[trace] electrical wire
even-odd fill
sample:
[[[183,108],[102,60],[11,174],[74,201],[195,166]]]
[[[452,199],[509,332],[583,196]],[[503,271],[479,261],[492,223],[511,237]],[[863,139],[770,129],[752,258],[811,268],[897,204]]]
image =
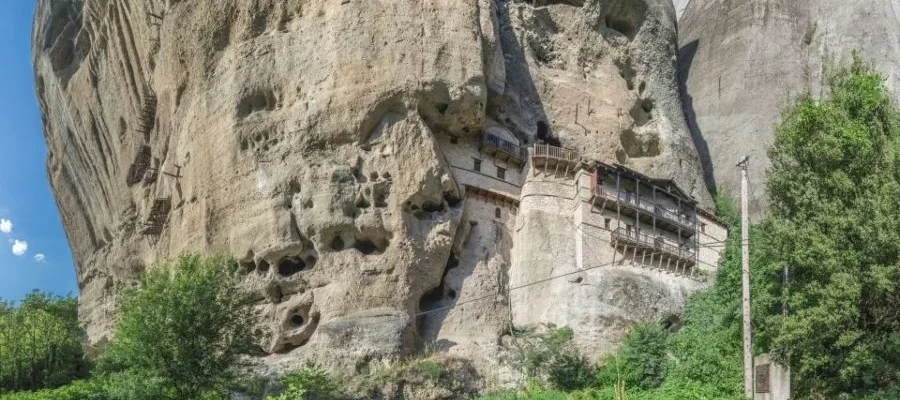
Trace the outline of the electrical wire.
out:
[[[614,264],[614,262],[608,263],[565,273],[534,281],[518,286],[509,288],[506,292],[511,292],[515,290],[519,290],[542,283],[548,282],[557,279],[609,266]],[[472,299],[456,303],[453,305],[438,308],[420,312],[415,314],[416,317],[454,308],[486,299],[497,296],[496,292],[491,294],[482,296]]]

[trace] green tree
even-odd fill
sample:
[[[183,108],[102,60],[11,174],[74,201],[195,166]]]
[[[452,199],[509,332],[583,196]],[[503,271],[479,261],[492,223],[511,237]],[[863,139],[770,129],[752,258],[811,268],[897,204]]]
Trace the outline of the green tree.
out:
[[[668,333],[658,323],[649,322],[635,325],[626,337],[621,349],[615,359],[609,360],[598,376],[603,386],[613,385],[621,379],[629,388],[649,389],[659,387],[665,378]]]
[[[539,332],[531,332],[517,337],[518,343],[518,350],[513,360],[513,366],[519,370],[526,378],[527,384],[566,390],[576,390],[590,385],[593,381],[594,372],[592,367],[571,343],[574,333],[571,328],[563,327]]]
[[[808,95],[802,97],[784,115],[769,153],[772,165],[767,177],[771,216],[762,225],[765,235],[757,245],[761,254],[755,275],[757,301],[753,309],[760,345],[790,363],[798,395],[835,397],[841,394],[872,391],[900,380],[900,198],[900,128],[897,111],[881,76],[855,55],[852,65],[835,70],[828,82],[829,94],[820,101]]]
[[[0,302],[0,393],[5,391],[32,390],[59,386],[86,375],[87,366],[82,349],[81,340],[83,332],[78,323],[77,316],[77,301],[69,297],[59,297],[36,291],[28,295],[19,305]]]
[[[254,308],[251,294],[242,287],[235,262],[221,259],[208,259],[189,254],[171,263],[150,269],[142,278],[139,289],[126,291],[121,297],[118,321],[114,340],[108,348],[102,363],[105,372],[125,372],[129,376],[148,377],[136,381],[152,381],[156,385],[167,385],[171,391],[158,395],[178,399],[191,399],[206,398],[212,394],[223,394],[237,376],[243,355],[258,353],[257,313]]]

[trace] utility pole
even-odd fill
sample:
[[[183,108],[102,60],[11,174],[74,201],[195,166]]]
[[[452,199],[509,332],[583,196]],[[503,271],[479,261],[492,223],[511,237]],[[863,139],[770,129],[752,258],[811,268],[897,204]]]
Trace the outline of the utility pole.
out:
[[[742,286],[743,343],[744,367],[744,389],[745,397],[749,399],[753,397],[753,364],[751,346],[750,296],[750,277],[749,254],[749,216],[748,205],[749,201],[748,190],[748,168],[749,156],[745,156],[737,165],[741,170],[741,236]]]

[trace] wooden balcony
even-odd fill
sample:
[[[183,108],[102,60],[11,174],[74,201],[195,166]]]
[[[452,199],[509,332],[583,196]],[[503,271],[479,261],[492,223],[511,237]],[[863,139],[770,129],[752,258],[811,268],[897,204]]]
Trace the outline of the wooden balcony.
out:
[[[143,98],[141,113],[139,117],[138,131],[142,134],[145,142],[149,141],[151,132],[155,124],[155,119],[157,108],[157,97],[151,90],[147,89],[147,90],[144,100]]]
[[[575,166],[579,164],[581,160],[577,151],[544,144],[536,144],[533,149],[532,160],[535,168],[539,167],[544,169],[551,168],[556,168],[557,170],[562,166],[566,171],[573,170]]]
[[[697,253],[695,249],[684,245],[678,245],[660,236],[652,235],[641,232],[631,229],[620,228],[612,231],[612,245],[617,248],[625,248],[630,247],[639,251],[649,251],[687,266],[692,266],[696,264],[696,259]]]
[[[171,198],[167,197],[155,199],[148,216],[143,225],[143,227],[140,232],[142,235],[159,236],[165,226],[172,207]]]
[[[527,150],[524,148],[510,141],[503,139],[496,135],[490,133],[484,132],[482,136],[481,150],[486,153],[497,158],[514,163],[519,166],[523,165],[527,157]]]
[[[594,204],[614,210],[620,205],[624,213],[649,224],[656,223],[656,227],[661,227],[673,231],[679,231],[688,236],[693,235],[696,231],[696,223],[692,218],[655,203],[652,199],[640,197],[632,193],[619,191],[596,185],[594,189]]]
[[[146,173],[150,167],[151,161],[151,150],[149,146],[143,145],[138,151],[132,164],[129,169],[126,181],[129,186],[132,186],[140,182],[144,178]]]

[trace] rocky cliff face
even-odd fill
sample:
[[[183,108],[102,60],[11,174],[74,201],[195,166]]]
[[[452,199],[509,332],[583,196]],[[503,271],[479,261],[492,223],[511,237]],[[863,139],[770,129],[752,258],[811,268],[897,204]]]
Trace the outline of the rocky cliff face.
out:
[[[751,179],[754,201],[750,206],[758,216],[764,208],[764,171],[769,166],[766,151],[772,140],[772,129],[779,119],[781,111],[798,94],[805,90],[820,96],[825,65],[847,61],[855,50],[878,67],[892,88],[900,88],[900,70],[896,67],[900,61],[900,0],[858,0],[846,1],[824,0],[691,0],[679,24],[680,45],[679,66],[687,117],[698,149],[704,162],[707,180],[721,191],[739,197],[739,174],[734,165],[745,155],[750,155]]]
[[[351,367],[371,359],[403,354],[428,341],[448,340],[474,354],[509,330],[509,301],[502,291],[519,244],[497,224],[496,231],[474,230],[481,212],[453,171],[438,136],[477,141],[485,127],[500,127],[524,145],[544,141],[579,150],[585,157],[628,165],[656,177],[673,178],[706,206],[710,201],[697,156],[684,121],[675,78],[675,13],[669,0],[388,1],[264,0],[178,1],[40,0],[37,7],[33,47],[37,90],[48,148],[48,173],[76,261],[81,317],[93,342],[109,336],[114,320],[114,293],[155,262],[186,252],[229,254],[240,260],[269,327],[266,342],[272,364],[314,358],[334,367]],[[455,300],[490,295],[488,301],[457,309]],[[659,299],[678,309],[680,294]],[[436,319],[424,317],[422,309],[445,311]]]

